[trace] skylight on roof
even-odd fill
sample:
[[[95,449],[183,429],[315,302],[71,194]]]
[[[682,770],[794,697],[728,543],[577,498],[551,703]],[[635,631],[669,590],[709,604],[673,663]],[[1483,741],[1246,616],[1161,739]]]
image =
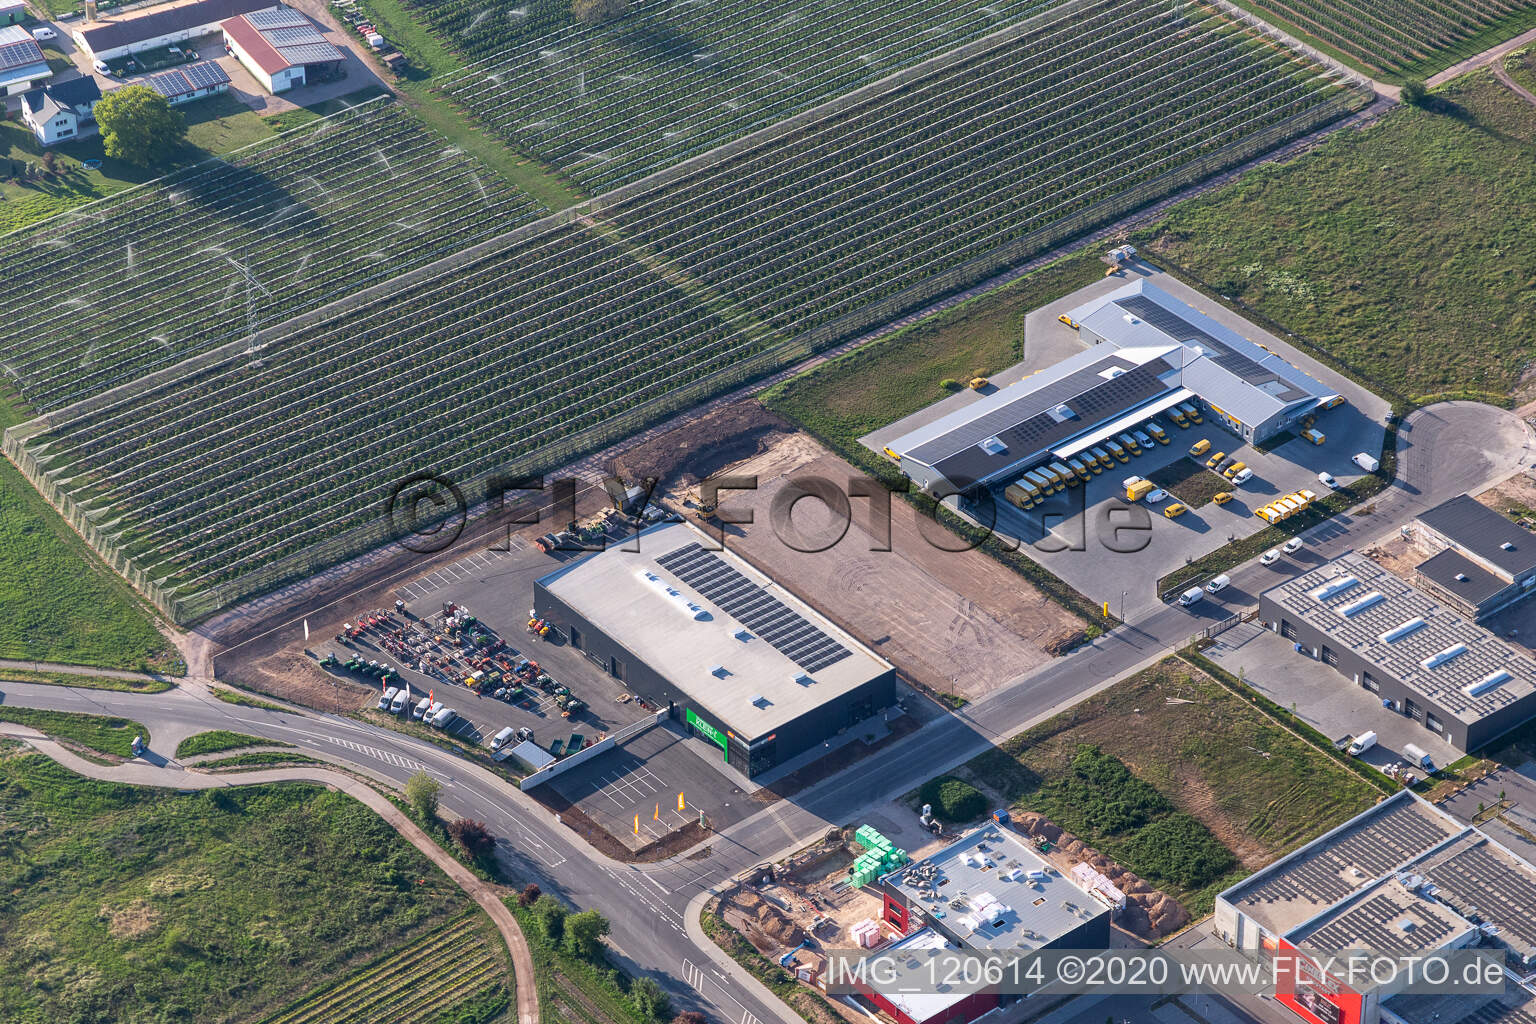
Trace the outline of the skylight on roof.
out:
[[[1464,694],[1470,698],[1476,698],[1492,690],[1513,678],[1510,672],[1500,669],[1489,674],[1481,679],[1462,688]]]
[[[1385,600],[1385,595],[1379,591],[1372,591],[1338,608],[1339,613],[1346,617],[1352,617]]]
[[[994,436],[985,439],[979,443],[978,447],[987,453],[993,455],[998,455],[1003,453],[1007,450],[1007,446],[998,438]]]
[[[1468,650],[1466,644],[1457,643],[1421,661],[1421,665],[1426,669],[1437,668],[1464,653]]]
[[[1319,601],[1326,601],[1358,585],[1359,581],[1354,575],[1341,575],[1312,590],[1309,595]]]
[[[1379,639],[1385,643],[1394,643],[1408,636],[1422,628],[1428,623],[1421,617],[1415,617],[1381,634]]]

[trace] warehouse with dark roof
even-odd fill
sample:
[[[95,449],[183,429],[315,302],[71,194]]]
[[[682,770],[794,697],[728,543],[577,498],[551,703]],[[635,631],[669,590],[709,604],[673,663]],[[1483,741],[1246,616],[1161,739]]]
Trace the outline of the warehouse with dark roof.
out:
[[[1409,527],[1408,534],[1415,549],[1430,556],[1415,567],[1417,584],[1479,621],[1536,592],[1536,537],[1494,510],[1463,493],[1421,514]]]
[[[1263,592],[1259,599],[1259,617],[1267,626],[1363,688],[1463,751],[1477,749],[1536,716],[1536,661],[1464,616],[1452,605],[1414,587],[1370,559],[1357,554],[1350,554]]]

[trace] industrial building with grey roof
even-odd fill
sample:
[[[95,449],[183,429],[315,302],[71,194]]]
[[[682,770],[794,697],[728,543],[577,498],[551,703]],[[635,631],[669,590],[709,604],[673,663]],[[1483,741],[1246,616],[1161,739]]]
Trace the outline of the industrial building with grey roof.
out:
[[[1405,789],[1218,895],[1213,926],[1218,938],[1258,957],[1284,943],[1300,949],[1324,952],[1361,949],[1396,955],[1417,955],[1451,949],[1482,947],[1492,950],[1515,975],[1526,976],[1536,964],[1536,869],[1480,830],[1462,823]],[[1400,994],[1390,983],[1376,990],[1350,993],[1363,999],[1357,1020],[1365,1024],[1386,1020],[1413,1024],[1434,1019],[1436,1000]],[[1515,1020],[1529,1007],[1528,993],[1511,977],[1507,994],[1460,997],[1464,1019]]]
[[[1471,621],[1444,601],[1416,588],[1367,557],[1351,553],[1261,593],[1258,616],[1270,628],[1297,644],[1303,652],[1326,663],[1460,750],[1475,750],[1536,716],[1536,660]]]
[[[1415,548],[1430,556],[1415,567],[1416,582],[1476,619],[1483,619],[1536,592],[1536,536],[1493,509],[1463,493],[1421,514],[1407,531]]]
[[[1070,457],[1178,404],[1195,402],[1248,442],[1263,442],[1296,425],[1299,420],[1337,397],[1331,390],[1291,364],[1145,281],[1137,281],[1075,309],[1064,317],[1091,347],[890,441],[885,448],[914,483],[932,493],[954,493],[1009,480],[1036,465]]]

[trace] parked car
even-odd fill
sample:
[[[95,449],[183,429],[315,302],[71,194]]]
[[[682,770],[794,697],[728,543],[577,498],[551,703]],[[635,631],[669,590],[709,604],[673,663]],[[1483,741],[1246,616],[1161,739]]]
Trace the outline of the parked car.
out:
[[[1196,458],[1202,455],[1211,448],[1211,442],[1207,439],[1202,439],[1190,447],[1189,452],[1190,457]]]
[[[1254,471],[1250,468],[1245,467],[1231,476],[1231,482],[1236,485],[1244,484],[1254,476]]]
[[[1188,510],[1186,505],[1176,502],[1166,507],[1163,511],[1164,516],[1171,519],[1176,518]]]
[[[1270,565],[1275,563],[1280,558],[1281,552],[1279,548],[1274,548],[1268,550],[1262,554],[1259,561],[1263,565]]]
[[[32,29],[31,34],[35,41],[47,41],[57,39],[57,34],[52,28],[45,26],[41,26],[36,28]]]
[[[1225,589],[1232,583],[1229,575],[1221,574],[1209,581],[1205,586],[1206,593],[1215,594]]]
[[[1299,537],[1293,537],[1282,546],[1282,550],[1287,554],[1293,554],[1301,549],[1305,542]]]
[[[1145,497],[1145,501],[1150,504],[1158,504],[1165,500],[1169,497],[1169,492],[1161,488],[1150,491]]]
[[[1199,587],[1192,587],[1181,594],[1178,600],[1178,604],[1184,607],[1188,607],[1204,599],[1204,591]]]
[[[1318,474],[1318,479],[1322,484],[1330,489],[1337,489],[1339,485],[1336,479],[1330,474],[1325,471]]]
[[[1222,491],[1214,495],[1212,500],[1218,505],[1223,505],[1233,500],[1233,493],[1226,491]]]

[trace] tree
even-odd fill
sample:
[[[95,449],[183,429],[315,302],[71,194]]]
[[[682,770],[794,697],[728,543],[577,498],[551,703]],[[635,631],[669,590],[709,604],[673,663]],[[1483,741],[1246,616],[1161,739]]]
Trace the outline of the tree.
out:
[[[595,910],[589,910],[568,916],[564,921],[565,941],[568,950],[576,955],[589,959],[594,958],[598,951],[601,937],[608,934],[610,927],[608,920]]]
[[[449,832],[471,858],[478,859],[490,853],[494,847],[495,839],[484,822],[461,817],[449,825]]]
[[[707,1020],[704,1014],[698,1011],[683,1011],[674,1018],[673,1024],[707,1024]]]
[[[636,1009],[646,1020],[659,1021],[664,1019],[670,1010],[670,998],[656,981],[648,977],[641,977],[632,984],[630,991],[630,998]]]
[[[179,149],[186,135],[185,121],[180,112],[173,110],[165,98],[146,86],[132,85],[106,92],[94,109],[106,156],[143,166],[148,166],[165,162]]]
[[[554,944],[562,940],[567,915],[566,908],[559,901],[548,895],[541,895],[531,908],[546,938]]]
[[[541,894],[540,888],[537,884],[529,883],[524,888],[519,895],[518,900],[519,907],[527,908],[533,905],[539,898]]]
[[[407,801],[420,817],[429,821],[435,818],[438,810],[438,801],[441,785],[423,770],[412,775],[405,785],[404,793]]]
[[[572,14],[576,21],[587,26],[596,25],[622,17],[628,12],[628,0],[572,0]]]
[[[1423,107],[1428,97],[1428,92],[1426,84],[1423,80],[1415,79],[1409,79],[1402,84],[1400,96],[1403,102],[1414,106]]]

